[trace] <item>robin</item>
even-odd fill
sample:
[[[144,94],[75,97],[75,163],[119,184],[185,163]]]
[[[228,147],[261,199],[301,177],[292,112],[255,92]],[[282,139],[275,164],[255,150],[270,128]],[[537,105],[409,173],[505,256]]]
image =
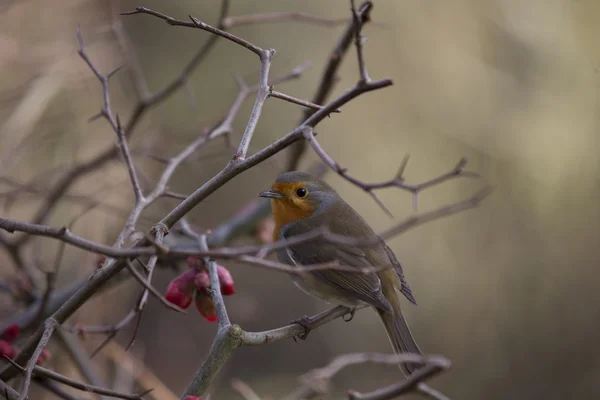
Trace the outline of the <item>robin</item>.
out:
[[[262,192],[260,196],[270,199],[275,226],[273,237],[274,241],[285,239],[326,226],[332,233],[369,242],[367,246],[333,243],[321,238],[277,249],[278,260],[287,264],[297,266],[326,263],[337,261],[347,266],[361,269],[355,273],[345,270],[326,269],[309,271],[305,274],[292,276],[295,285],[308,294],[329,303],[346,306],[353,310],[360,305],[371,305],[380,316],[395,353],[405,352],[422,354],[411,333],[401,311],[400,292],[412,303],[416,302],[403,274],[402,269],[393,252],[382,239],[378,237],[365,220],[325,182],[305,172],[294,171],[281,174],[269,190]],[[418,368],[418,364],[401,364],[402,371],[408,375]],[[381,268],[370,273],[365,273],[370,267],[391,267]]]

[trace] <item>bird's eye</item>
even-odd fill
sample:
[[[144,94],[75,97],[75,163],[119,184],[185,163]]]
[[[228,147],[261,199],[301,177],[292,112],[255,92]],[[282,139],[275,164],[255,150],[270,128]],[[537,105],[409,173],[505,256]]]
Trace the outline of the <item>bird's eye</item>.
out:
[[[296,190],[296,195],[301,198],[304,198],[308,193],[307,189],[303,188],[300,188]]]

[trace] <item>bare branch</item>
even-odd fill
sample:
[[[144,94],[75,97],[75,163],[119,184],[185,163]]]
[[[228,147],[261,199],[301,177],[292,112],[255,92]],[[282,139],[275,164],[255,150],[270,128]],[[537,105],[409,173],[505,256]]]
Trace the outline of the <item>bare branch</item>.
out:
[[[188,27],[200,29],[221,37],[233,42],[251,51],[257,55],[262,59],[263,55],[267,51],[241,38],[205,23],[192,16],[188,16],[192,22],[182,21],[156,11],[143,7],[136,7],[135,11],[121,13],[121,15],[125,15],[146,14],[154,16],[163,20],[170,25]]]
[[[454,178],[463,177],[473,177],[478,175],[464,170],[467,162],[463,157],[452,170],[428,181],[413,185],[406,184],[402,176],[397,176],[387,181],[372,183],[367,183],[363,182],[349,174],[348,170],[340,166],[323,148],[316,139],[313,131],[307,128],[304,132],[304,136],[318,156],[337,173],[346,180],[371,195],[384,210],[389,214],[389,212],[383,205],[373,191],[378,189],[394,187],[403,190],[411,192],[415,198],[422,191],[433,186],[440,184]],[[401,173],[404,171],[407,161],[403,161],[399,171]]]
[[[281,99],[291,103],[300,105],[304,107],[310,108],[314,110],[321,110],[322,106],[300,99],[294,97],[274,90],[274,86],[269,86],[269,97],[273,97]],[[337,109],[332,112],[338,113],[342,111],[341,110]]]
[[[32,355],[28,361],[25,370],[23,371],[24,375],[19,391],[20,393],[19,400],[23,400],[27,399],[32,373],[39,358],[42,352],[48,343],[52,335],[58,324],[57,320],[50,318],[45,321],[44,329],[40,339]]]
[[[371,80],[368,74],[364,58],[363,49],[363,43],[366,39],[362,34],[363,25],[361,22],[362,18],[355,6],[355,0],[351,0],[351,9],[353,16],[354,21],[354,25],[358,27],[355,31],[355,45],[357,52],[359,70],[360,78],[359,82],[366,83],[370,82]]]

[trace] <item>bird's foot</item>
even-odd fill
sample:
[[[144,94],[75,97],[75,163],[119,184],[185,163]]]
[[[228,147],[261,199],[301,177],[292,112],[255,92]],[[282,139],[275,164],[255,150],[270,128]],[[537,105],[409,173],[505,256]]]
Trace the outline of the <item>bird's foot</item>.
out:
[[[350,322],[354,317],[356,310],[356,308],[348,308],[348,312],[342,316],[343,320],[346,322]]]
[[[293,324],[297,324],[303,327],[305,331],[297,335],[298,338],[302,340],[306,340],[307,337],[310,332],[313,322],[312,318],[309,317],[305,315],[304,316],[298,319],[294,320],[289,323]],[[293,337],[294,341],[296,341],[296,337]]]

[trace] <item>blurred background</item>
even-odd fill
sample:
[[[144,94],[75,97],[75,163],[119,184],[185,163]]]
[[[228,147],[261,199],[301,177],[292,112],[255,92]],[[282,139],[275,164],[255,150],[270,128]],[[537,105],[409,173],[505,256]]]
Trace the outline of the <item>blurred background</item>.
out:
[[[365,27],[365,53],[371,78],[392,77],[395,86],[360,97],[318,126],[319,141],[334,158],[357,177],[370,182],[391,178],[406,153],[412,155],[404,176],[414,184],[448,172],[464,155],[469,161],[467,169],[481,174],[481,180],[454,180],[421,194],[419,212],[468,198],[485,183],[497,189],[479,208],[422,226],[388,241],[401,263],[419,305],[404,307],[414,335],[425,353],[446,355],[452,362],[452,369],[430,383],[453,399],[591,399],[600,395],[600,353],[594,348],[600,326],[600,286],[597,279],[600,236],[600,117],[600,48],[600,2],[592,0],[519,1],[515,0],[407,1],[374,1],[373,22]],[[104,120],[88,121],[103,106],[99,83],[77,54],[76,28],[79,23],[88,53],[104,73],[136,58],[153,93],[175,78],[209,35],[201,31],[170,26],[148,15],[118,17],[118,13],[143,5],[183,20],[190,14],[213,25],[218,18],[220,1],[129,1],[64,0],[60,2],[0,1],[0,138],[2,190],[7,194],[26,181],[40,190],[20,190],[17,196],[3,195],[2,216],[28,221],[53,181],[69,166],[88,159],[114,142],[114,134]],[[339,319],[311,333],[307,341],[286,340],[263,346],[239,349],[224,367],[211,390],[214,398],[237,398],[230,384],[238,377],[265,398],[280,398],[299,385],[298,377],[343,353],[367,351],[390,352],[389,343],[375,313],[361,310],[349,324]],[[232,74],[240,73],[249,84],[257,83],[260,67],[253,53],[222,40],[189,80],[189,85],[146,114],[133,135],[132,147],[160,149],[161,156],[171,156],[223,117],[238,91]],[[180,394],[207,352],[217,327],[192,312],[184,316],[167,310],[152,298],[142,319],[132,352],[173,393]],[[276,49],[272,76],[283,74],[308,60],[313,66],[300,79],[279,85],[276,89],[303,99],[312,99],[328,56],[345,25],[327,26],[289,22],[233,27],[232,32],[260,46]],[[286,275],[227,262],[236,283],[236,294],[226,298],[231,320],[247,330],[271,329],[328,307],[297,290]],[[90,197],[103,203],[80,219],[72,229],[90,239],[112,244],[133,199],[127,175],[121,162],[112,162],[78,182],[47,222],[60,225],[79,213]],[[284,153],[240,175],[199,205],[189,216],[198,227],[213,228],[269,186],[286,162]],[[413,213],[411,194],[390,189],[379,194],[396,219],[391,219],[364,193],[329,171],[325,178],[380,232]],[[116,285],[84,306],[71,323],[111,324],[130,311],[141,291],[134,281]],[[349,1],[231,0],[230,16],[276,11],[299,11],[334,19],[349,18]],[[188,194],[222,169],[234,152],[218,140],[205,147],[178,171],[170,188]],[[301,107],[271,98],[266,104],[250,149],[255,152],[298,125]],[[346,369],[333,380],[332,398],[341,398],[348,388],[365,391],[398,381],[400,373],[394,366],[363,365]],[[98,257],[67,247],[56,286],[61,287],[92,271]],[[132,77],[125,68],[110,81],[114,111],[128,118],[137,100]],[[358,78],[355,49],[351,48],[340,70],[335,94],[352,86]],[[166,198],[147,211],[138,228],[143,232],[178,203]],[[133,156],[146,181],[153,182],[163,168],[140,150]],[[106,384],[119,386],[123,380],[102,354],[94,360]],[[30,245],[43,263],[51,263],[58,246],[52,240],[36,240]],[[239,140],[254,100],[250,97],[235,120],[232,140]],[[17,273],[8,254],[0,250],[0,273],[3,280],[11,283]],[[78,373],[56,346],[52,367],[74,377]],[[4,292],[0,317],[7,318],[23,305]],[[175,274],[172,270],[159,270],[153,284],[162,291]],[[91,336],[83,343],[89,351],[98,345],[104,337]],[[133,330],[120,333],[114,342],[126,346]],[[304,169],[317,158],[309,151],[301,162]],[[256,237],[244,237],[235,243],[256,243]],[[54,398],[46,392],[36,392],[36,398]],[[43,288],[44,274],[34,273]]]

